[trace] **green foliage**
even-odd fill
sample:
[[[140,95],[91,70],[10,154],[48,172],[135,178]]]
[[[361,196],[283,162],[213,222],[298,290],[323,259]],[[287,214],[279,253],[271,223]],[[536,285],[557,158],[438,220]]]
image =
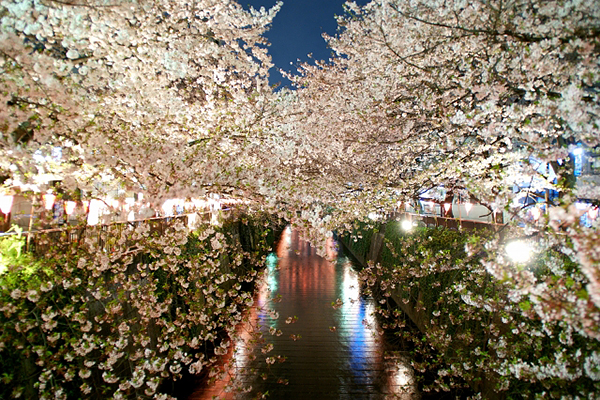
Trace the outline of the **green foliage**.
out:
[[[13,226],[10,231],[8,231],[6,236],[0,237],[0,275],[6,271],[12,266],[22,264],[27,265],[21,258],[22,253],[25,245],[25,238],[21,235],[22,229],[17,226]],[[11,236],[11,230],[14,230],[16,234]]]

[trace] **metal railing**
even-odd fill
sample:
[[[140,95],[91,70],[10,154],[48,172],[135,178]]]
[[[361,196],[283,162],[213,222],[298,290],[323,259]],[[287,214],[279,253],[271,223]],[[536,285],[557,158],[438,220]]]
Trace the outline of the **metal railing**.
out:
[[[26,245],[25,250],[41,256],[45,254],[56,244],[67,246],[71,244],[79,245],[85,242],[92,243],[97,249],[109,252],[128,248],[136,244],[128,240],[118,243],[116,239],[121,238],[125,231],[132,231],[142,224],[149,224],[149,232],[163,235],[167,229],[179,221],[191,230],[201,224],[214,223],[233,218],[238,213],[234,210],[226,209],[224,210],[198,212],[151,218],[127,221],[118,221],[106,224],[90,225],[73,225],[61,227],[17,232],[13,231],[0,233],[0,237],[20,234],[26,237]]]
[[[58,243],[62,245],[76,244],[78,245],[87,241],[99,249],[110,252],[135,246],[129,239],[117,245],[115,238],[120,238],[126,230],[132,231],[141,224],[148,224],[150,232],[163,235],[169,227],[179,220],[187,227],[193,227],[203,223],[214,223],[217,215],[221,220],[235,218],[239,210],[228,209],[226,210],[208,211],[128,221],[118,221],[106,224],[90,225],[77,225],[20,232],[27,238],[26,250],[38,255],[43,255]],[[385,215],[384,219],[388,221],[393,220],[408,220],[411,224],[431,227],[438,226],[456,230],[489,230],[500,233],[507,225],[484,221],[451,218],[433,215],[405,212],[393,212]],[[18,232],[3,232],[0,236],[15,235]]]
[[[388,215],[388,220],[393,219],[399,220],[404,219],[417,224],[421,223],[429,227],[440,226],[445,228],[459,230],[457,229],[470,230],[484,229],[486,230],[499,231],[505,228],[506,224],[502,224],[486,221],[482,221],[466,219],[461,219],[438,216],[427,214],[420,214],[404,212],[397,212]]]

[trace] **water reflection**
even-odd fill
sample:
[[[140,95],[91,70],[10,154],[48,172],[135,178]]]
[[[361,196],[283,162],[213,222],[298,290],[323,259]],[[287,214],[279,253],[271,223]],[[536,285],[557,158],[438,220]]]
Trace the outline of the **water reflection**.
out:
[[[358,277],[350,261],[342,255],[338,256],[336,242],[330,241],[327,247],[327,260],[316,255],[315,250],[294,231],[286,228],[279,243],[276,254],[269,254],[264,282],[257,294],[254,308],[248,312],[245,323],[241,324],[230,353],[225,356],[220,379],[212,386],[199,388],[189,399],[209,399],[213,396],[235,399],[254,398],[263,394],[275,399],[380,399],[395,398],[410,399],[417,398],[413,373],[409,363],[401,356],[386,356],[387,345],[378,332],[379,327],[373,313],[375,306],[372,299],[361,297]]]

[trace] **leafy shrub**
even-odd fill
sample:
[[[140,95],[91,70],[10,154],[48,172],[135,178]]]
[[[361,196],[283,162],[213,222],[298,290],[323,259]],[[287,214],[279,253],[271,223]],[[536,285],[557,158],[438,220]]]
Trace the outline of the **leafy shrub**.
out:
[[[243,310],[254,301],[250,285],[259,277],[270,245],[265,241],[269,228],[266,218],[257,217],[243,225],[248,232],[240,234],[239,225],[231,224],[218,228],[206,225],[190,235],[181,223],[175,223],[163,233],[152,231],[147,223],[128,229],[114,227],[106,231],[89,232],[84,243],[41,243],[48,240],[39,236],[38,241],[49,249],[44,257],[35,259],[29,254],[20,253],[23,239],[7,238],[0,241],[3,260],[9,266],[0,277],[0,370],[3,383],[0,387],[0,397],[48,398],[167,397],[161,390],[161,382],[182,378],[187,373],[196,374],[211,366],[228,347],[227,336],[241,320]],[[257,236],[253,246],[242,246],[240,237],[249,234]]]

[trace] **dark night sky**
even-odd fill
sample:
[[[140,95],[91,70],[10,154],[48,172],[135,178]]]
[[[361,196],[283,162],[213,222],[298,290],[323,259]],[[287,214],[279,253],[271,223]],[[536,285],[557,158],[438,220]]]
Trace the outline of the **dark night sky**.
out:
[[[321,35],[324,31],[333,36],[336,32],[337,26],[334,16],[343,14],[343,8],[344,0],[284,0],[284,4],[274,20],[270,30],[265,34],[271,44],[269,51],[276,67],[270,71],[270,83],[276,83],[281,82],[283,86],[289,85],[289,81],[283,79],[278,70],[279,68],[289,71],[295,72],[298,58],[303,62],[311,61],[307,55],[311,52],[314,59],[325,60],[330,58],[331,53]],[[263,6],[269,10],[278,0],[238,0],[240,4],[246,8],[250,5],[257,9]],[[357,4],[362,5],[366,4],[367,0],[358,0]]]

